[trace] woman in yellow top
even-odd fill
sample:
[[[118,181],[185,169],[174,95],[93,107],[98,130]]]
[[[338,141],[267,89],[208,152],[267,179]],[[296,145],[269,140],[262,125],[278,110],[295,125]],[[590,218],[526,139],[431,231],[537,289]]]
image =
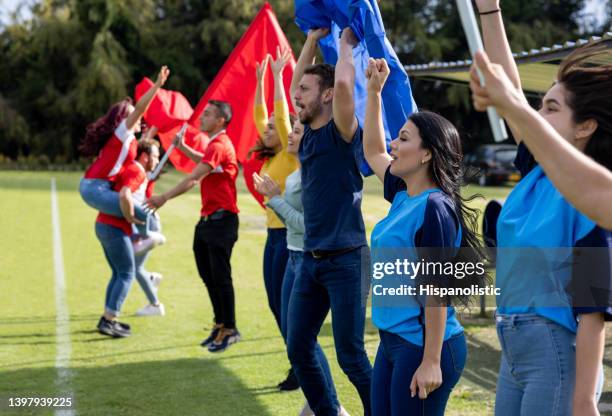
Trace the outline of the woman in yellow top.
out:
[[[257,129],[261,139],[252,150],[261,158],[267,158],[260,172],[261,176],[267,175],[277,183],[284,192],[286,178],[299,167],[296,156],[287,152],[288,138],[292,128],[285,92],[282,75],[284,67],[291,58],[290,50],[281,51],[278,47],[275,61],[268,55],[265,60],[256,66],[257,84],[255,97],[254,118]],[[276,320],[279,330],[281,323],[281,292],[283,279],[288,258],[286,231],[285,226],[270,207],[266,208],[268,234],[264,252],[263,268],[264,280],[269,306]],[[274,80],[274,112],[269,118],[263,94],[265,74],[269,63]],[[294,390],[300,388],[297,380],[290,369],[287,379],[277,386],[282,390]],[[267,196],[263,201],[267,203]]]

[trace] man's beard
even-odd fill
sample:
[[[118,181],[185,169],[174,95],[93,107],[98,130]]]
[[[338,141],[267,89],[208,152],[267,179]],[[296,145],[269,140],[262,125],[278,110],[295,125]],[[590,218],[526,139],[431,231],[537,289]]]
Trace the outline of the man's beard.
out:
[[[322,106],[321,104],[318,100],[315,106],[313,106],[312,111],[308,112],[304,111],[305,109],[302,110],[300,117],[300,122],[305,125],[310,125],[314,120],[314,119],[320,115],[322,111]]]

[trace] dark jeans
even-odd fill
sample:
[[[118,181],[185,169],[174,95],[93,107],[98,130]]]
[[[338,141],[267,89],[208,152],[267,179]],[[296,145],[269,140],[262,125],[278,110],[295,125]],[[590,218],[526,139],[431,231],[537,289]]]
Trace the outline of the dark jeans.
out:
[[[220,219],[206,221],[202,218],[196,226],[194,236],[193,249],[198,270],[201,278],[207,288],[214,314],[214,323],[222,324],[227,328],[235,328],[235,302],[230,260],[233,247],[237,240],[239,223],[237,214],[230,214]]]
[[[366,415],[370,415],[370,397],[371,367],[364,346],[364,331],[367,293],[369,289],[361,282],[362,254],[370,257],[366,246],[362,249],[358,248],[347,253],[322,259],[314,259],[310,253],[305,253],[300,275],[296,278],[289,303],[288,322],[288,355],[299,382],[311,408],[317,416],[336,415],[338,410],[332,388],[328,382],[317,358],[316,349],[317,337],[330,308],[332,315],[332,327],[337,357],[340,366],[358,392]]]
[[[301,269],[303,260],[303,252],[299,251],[288,250],[289,256],[282,286],[281,305],[281,331],[286,343],[287,339],[287,329],[288,325],[287,318],[290,299],[293,289],[294,283],[297,277],[301,273]],[[337,404],[337,396],[328,361],[322,348],[317,341],[315,348],[316,357],[327,381],[327,385],[331,390],[334,400]]]
[[[269,307],[273,314],[279,329],[281,328],[281,294],[283,282],[288,256],[286,236],[286,228],[273,229],[267,228],[268,235],[265,246],[264,252],[263,267],[264,283],[268,299]]]
[[[443,416],[451,392],[461,376],[467,358],[467,345],[463,333],[454,336],[443,343],[440,363],[442,374],[443,383],[424,400],[410,395],[410,386],[414,374],[422,362],[424,348],[409,342],[396,334],[380,330],[381,339],[374,366],[372,381],[372,415],[377,416],[421,415],[434,416]]]

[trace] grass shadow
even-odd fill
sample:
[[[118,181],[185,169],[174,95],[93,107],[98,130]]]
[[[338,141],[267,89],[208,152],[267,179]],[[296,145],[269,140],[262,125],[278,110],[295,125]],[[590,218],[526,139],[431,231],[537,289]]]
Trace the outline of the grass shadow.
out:
[[[270,414],[257,399],[257,395],[265,394],[267,388],[257,389],[250,388],[235,374],[223,366],[218,360],[196,359],[180,359],[165,361],[154,361],[120,364],[109,364],[103,367],[91,367],[72,368],[71,385],[78,414],[89,415],[139,416],[164,415],[265,415]],[[27,397],[46,395],[61,396],[54,386],[55,368],[42,368],[40,369],[26,369],[4,372],[0,386],[0,396]],[[1,414],[16,415],[26,414],[22,410],[12,413],[6,407]]]

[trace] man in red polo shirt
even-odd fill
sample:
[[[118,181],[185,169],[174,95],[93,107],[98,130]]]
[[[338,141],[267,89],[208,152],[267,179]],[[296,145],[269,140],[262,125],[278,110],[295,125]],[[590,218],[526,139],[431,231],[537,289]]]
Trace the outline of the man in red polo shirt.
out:
[[[151,197],[148,201],[149,206],[159,208],[169,200],[190,190],[199,182],[201,189],[202,208],[200,213],[201,217],[195,229],[193,248],[199,274],[208,290],[209,296],[213,307],[215,324],[209,337],[200,344],[211,352],[221,352],[240,339],[240,334],[236,328],[234,291],[232,281],[230,259],[233,247],[238,237],[238,215],[236,185],[238,167],[234,146],[224,130],[232,118],[231,106],[227,103],[222,101],[210,100],[201,118],[201,129],[209,135],[209,143],[204,153],[198,152],[186,145],[183,140],[177,138],[176,142],[179,149],[198,164],[188,176],[173,188],[163,194]]]

